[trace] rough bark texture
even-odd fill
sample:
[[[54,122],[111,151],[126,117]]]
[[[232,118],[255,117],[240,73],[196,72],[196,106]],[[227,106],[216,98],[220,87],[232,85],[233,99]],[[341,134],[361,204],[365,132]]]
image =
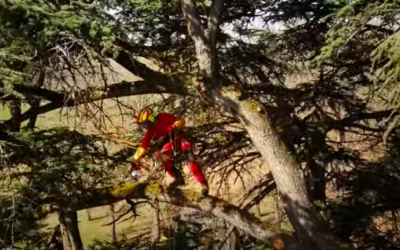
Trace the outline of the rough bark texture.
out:
[[[61,213],[58,214],[59,217],[60,229],[62,237],[63,246],[63,250],[73,250],[70,237],[68,233],[66,222],[63,214]]]
[[[82,241],[80,235],[78,224],[77,213],[76,211],[61,211],[63,212],[59,212],[59,219],[62,229],[64,249],[79,250],[83,250],[83,246]],[[66,247],[70,247],[71,248],[66,248]]]
[[[194,208],[213,215],[226,221],[237,228],[242,230],[256,238],[266,241],[273,242],[277,240],[281,240],[292,249],[304,249],[293,237],[281,231],[277,230],[272,226],[265,224],[249,213],[221,199],[210,196],[204,197],[200,194],[192,191],[168,188],[155,184],[139,183],[141,184],[130,183],[111,189],[105,189],[89,196],[78,198],[80,199],[66,201],[70,208],[77,211],[78,210],[107,205],[123,200],[130,199],[145,199],[162,202],[167,202],[177,206]]]
[[[321,249],[341,249],[340,240],[334,237],[325,223],[321,219],[308,200],[306,187],[298,165],[280,140],[276,132],[272,126],[266,114],[260,114],[255,110],[246,102],[240,102],[238,101],[233,104],[225,99],[227,95],[217,98],[218,102],[233,109],[232,105],[236,105],[235,110],[239,111],[237,116],[245,126],[253,143],[269,166],[275,181],[280,192],[289,218],[297,233],[300,238],[310,244],[313,242]]]
[[[228,88],[222,89],[217,77],[214,66],[218,64],[214,61],[216,56],[211,44],[201,23],[194,4],[192,0],[182,0],[182,8],[185,18],[189,24],[190,34],[195,44],[199,67],[205,79],[209,78],[213,85],[209,86],[209,98],[222,107],[229,113],[238,119],[245,127],[253,143],[269,166],[278,188],[281,194],[290,220],[300,238],[309,245],[314,245],[320,249],[348,249],[352,246],[345,244],[330,231],[327,224],[321,219],[319,215],[314,209],[307,196],[307,191],[303,176],[301,174],[298,165],[288,151],[272,125],[269,115],[265,111],[262,115],[262,108],[256,101],[250,100],[239,100],[236,95],[236,92]],[[216,20],[210,16],[209,20]],[[214,23],[207,25],[219,25]],[[209,38],[214,34],[208,34]]]

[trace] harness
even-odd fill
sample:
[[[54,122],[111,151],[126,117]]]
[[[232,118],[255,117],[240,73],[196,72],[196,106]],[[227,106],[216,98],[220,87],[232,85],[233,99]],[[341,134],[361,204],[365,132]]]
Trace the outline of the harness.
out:
[[[175,130],[169,134],[158,139],[157,140],[154,145],[154,146],[159,149],[155,152],[154,156],[158,156],[154,158],[157,158],[161,155],[163,146],[168,143],[172,143],[173,145],[173,147],[172,147],[174,155],[177,156],[177,154],[181,152],[181,148],[180,145],[177,145],[178,141],[176,138],[178,135],[182,139],[190,140],[186,132],[181,130]]]
[[[158,139],[154,142],[153,146],[157,148],[154,153],[153,155],[153,159],[158,159],[161,154],[163,153],[161,148],[167,143],[171,142],[174,143],[173,152],[176,158],[181,151],[181,147],[177,147],[176,142],[176,136],[180,136],[180,137],[192,142],[192,146],[194,149],[194,138],[188,134],[183,130],[174,130],[173,132],[163,137]],[[177,116],[177,120],[181,117],[186,113],[189,111],[186,107],[186,98],[188,97],[183,97],[185,98],[183,102],[183,108],[179,113]]]

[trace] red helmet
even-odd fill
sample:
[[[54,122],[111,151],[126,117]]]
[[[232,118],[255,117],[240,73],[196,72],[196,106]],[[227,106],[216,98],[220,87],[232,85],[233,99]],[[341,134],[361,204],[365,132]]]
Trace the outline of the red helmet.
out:
[[[136,120],[139,124],[140,123],[147,121],[154,122],[154,118],[155,119],[153,110],[149,108],[145,108],[139,112],[136,118]]]

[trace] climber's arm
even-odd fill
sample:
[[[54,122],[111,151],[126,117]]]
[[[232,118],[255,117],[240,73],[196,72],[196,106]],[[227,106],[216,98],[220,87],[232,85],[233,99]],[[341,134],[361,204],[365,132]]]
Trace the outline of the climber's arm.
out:
[[[137,163],[142,157],[146,152],[150,144],[150,143],[152,136],[152,132],[149,130],[148,130],[145,135],[143,139],[141,144],[136,151],[132,159],[133,164],[134,163]]]
[[[168,131],[170,132],[175,129],[180,130],[184,128],[185,126],[185,119],[183,118],[179,118],[181,119],[177,119],[172,125],[168,126]]]

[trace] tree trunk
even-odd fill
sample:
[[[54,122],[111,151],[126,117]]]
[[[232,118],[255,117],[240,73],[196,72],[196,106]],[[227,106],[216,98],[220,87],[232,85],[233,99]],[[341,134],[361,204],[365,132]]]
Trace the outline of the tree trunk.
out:
[[[112,223],[111,226],[111,241],[112,243],[116,243],[117,241],[116,231],[115,212],[114,204],[111,204],[110,207],[110,215]]]
[[[219,89],[214,89],[210,97],[232,115],[236,117],[243,125],[247,131],[254,145],[268,165],[280,192],[289,218],[300,239],[310,244],[315,244],[321,249],[347,249],[346,244],[342,244],[340,239],[333,235],[328,226],[322,219],[309,201],[304,178],[301,173],[298,164],[280,139],[276,130],[271,124],[271,121],[267,113],[260,113],[261,106],[253,100],[246,100],[242,101],[234,98],[235,93],[223,92]]]
[[[27,127],[30,130],[34,130],[35,126],[36,126],[37,116],[37,111],[40,105],[40,100],[38,99],[33,99],[29,101],[29,103],[30,107],[33,112],[31,114],[29,118],[29,121]]]
[[[282,223],[283,217],[284,217],[283,212],[281,208],[281,202],[279,194],[275,195],[274,194],[274,198],[276,203],[276,208],[274,214],[275,220],[277,224],[277,227],[280,228],[282,227]]]
[[[77,216],[77,212],[75,211],[61,211],[59,214],[59,220],[61,225],[62,231],[64,250],[83,250],[83,246],[82,241],[80,235]]]
[[[34,130],[36,123],[38,115],[38,112],[37,112],[40,106],[40,98],[34,97],[30,100],[29,99],[30,110],[32,111],[29,116],[29,121],[27,127],[30,130]],[[37,87],[43,87],[45,79],[45,71],[42,70],[39,74],[35,85]]]
[[[327,224],[323,221],[310,202],[307,195],[307,191],[304,179],[301,174],[299,166],[280,139],[276,130],[272,125],[270,117],[268,113],[262,111],[261,105],[255,101],[250,99],[244,100],[239,99],[235,90],[231,88],[222,88],[216,74],[216,61],[215,44],[211,44],[203,27],[192,0],[182,0],[182,8],[185,18],[189,24],[188,27],[196,48],[196,54],[201,74],[203,75],[205,82],[205,86],[209,88],[208,97],[214,102],[223,108],[241,122],[247,131],[254,145],[269,166],[278,188],[281,194],[288,216],[300,239],[308,245],[315,246],[320,249],[346,249],[350,248],[331,232]],[[207,25],[211,30],[210,26],[220,25],[214,22]],[[218,19],[218,17],[210,17],[209,20],[213,20]],[[220,0],[216,0],[212,3],[218,2]]]
[[[310,198],[312,202],[317,201],[324,203],[326,202],[326,195],[325,193],[326,187],[325,170],[323,166],[322,166],[313,159],[310,159],[307,164],[306,175],[305,179],[306,179],[308,186],[307,184],[309,195],[310,193]]]
[[[151,238],[153,243],[158,241],[160,238],[160,217],[159,212],[160,214],[159,208],[159,204],[157,200],[152,203],[153,209],[152,208],[153,217],[153,223],[151,233]]]
[[[19,132],[21,127],[20,117],[21,115],[21,104],[22,104],[21,100],[11,100],[9,104],[9,107],[11,115],[11,119],[12,123],[10,127],[11,132]]]
[[[65,219],[62,213],[59,213],[60,230],[61,232],[63,245],[63,249],[66,250],[73,250],[70,237],[68,233],[68,230],[66,224]]]
[[[59,223],[53,230],[53,231],[48,241],[47,246],[48,249],[59,250],[63,250],[64,247],[63,246],[62,231],[61,226]]]
[[[90,209],[86,209],[85,212],[86,210],[87,220],[90,221],[92,220]]]

